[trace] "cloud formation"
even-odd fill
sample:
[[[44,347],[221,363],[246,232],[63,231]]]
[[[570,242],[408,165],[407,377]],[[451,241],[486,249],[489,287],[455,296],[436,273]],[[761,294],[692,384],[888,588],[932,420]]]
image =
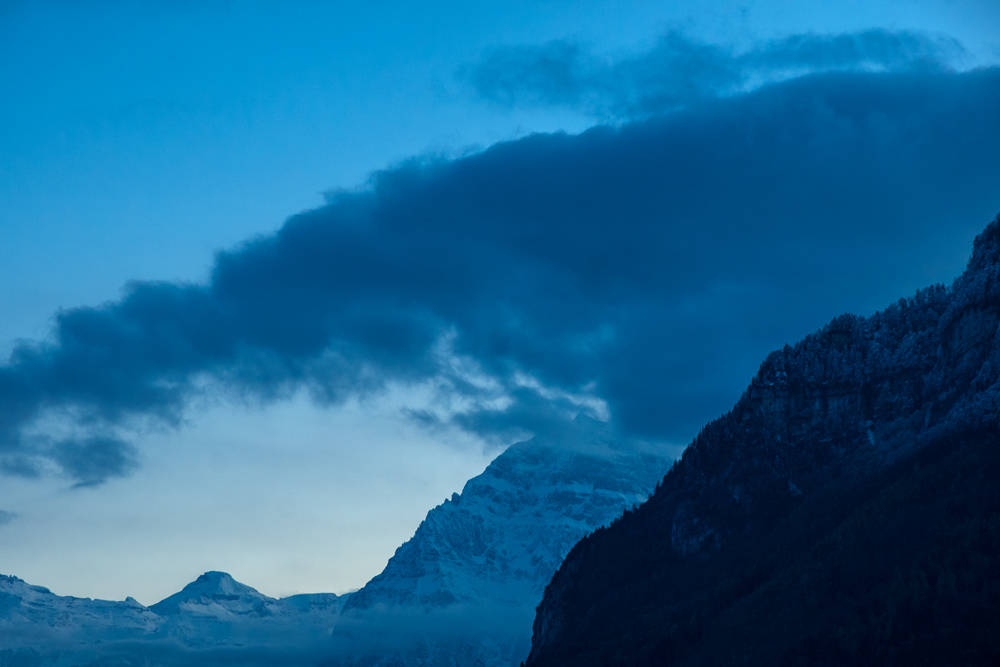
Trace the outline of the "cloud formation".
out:
[[[462,75],[483,98],[506,105],[543,105],[569,107],[606,119],[627,119],[663,113],[714,97],[736,94],[758,86],[810,73],[834,71],[901,71],[943,68],[946,63],[963,55],[964,49],[954,40],[912,32],[874,29],[859,33],[831,35],[802,34],[771,40],[739,54],[720,45],[699,43],[676,31],[665,34],[650,51],[615,61],[599,57],[580,44],[569,41],[556,41],[540,46],[508,47],[491,51]]]
[[[534,135],[458,159],[417,158],[375,174],[364,188],[332,193],[326,206],[291,217],[276,233],[219,253],[206,283],[132,282],[116,302],[58,312],[50,340],[19,343],[0,372],[0,459],[7,471],[25,475],[54,463],[79,484],[92,485],[134,468],[135,452],[119,435],[140,422],[178,423],[191,399],[210,386],[266,402],[306,387],[318,401],[332,403],[395,385],[433,386],[444,408],[414,415],[428,423],[449,421],[488,437],[551,429],[577,412],[599,413],[605,403],[623,435],[682,441],[731,405],[767,351],[798,337],[846,309],[874,308],[939,277],[939,265],[956,273],[974,235],[1000,209],[1000,69],[956,73],[908,67],[902,71],[817,73],[723,97],[691,102],[679,111],[574,135]],[[813,37],[760,49],[753,57],[776,68],[800,63],[867,63],[884,34],[829,39],[830,48],[816,51]],[[69,420],[81,434],[67,439],[44,433],[50,419]],[[726,79],[699,65],[686,77],[693,88]],[[922,54],[920,39],[904,34],[899,43]]]
[[[76,486],[80,487],[100,485],[108,476],[125,476],[137,466],[137,457],[134,447],[119,438],[105,435],[88,437],[81,439],[65,439],[54,443],[50,456],[60,467],[76,481]]]

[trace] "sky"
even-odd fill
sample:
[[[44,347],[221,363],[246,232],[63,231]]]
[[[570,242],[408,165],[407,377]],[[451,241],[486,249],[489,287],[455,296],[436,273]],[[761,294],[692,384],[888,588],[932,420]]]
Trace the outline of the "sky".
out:
[[[0,2],[0,313],[0,570],[62,594],[155,603],[208,570],[222,570],[270,595],[357,589],[378,572],[424,516],[513,441],[557,431],[579,412],[610,422],[619,436],[679,447],[735,402],[767,352],[812,332],[843,311],[866,315],[931,283],[950,282],[964,268],[974,236],[1000,211],[1000,38],[1000,6],[990,1],[393,3],[119,2]]]

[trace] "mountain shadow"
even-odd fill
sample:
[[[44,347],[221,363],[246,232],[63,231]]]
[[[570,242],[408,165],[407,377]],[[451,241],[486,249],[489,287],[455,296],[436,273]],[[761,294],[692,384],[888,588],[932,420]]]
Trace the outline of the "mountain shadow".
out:
[[[703,429],[646,503],[580,541],[571,551],[547,587],[535,618],[529,667],[608,665],[1000,665],[1000,216],[976,240],[968,268],[950,287],[932,286],[868,318],[843,315],[799,343],[770,354],[735,407]]]

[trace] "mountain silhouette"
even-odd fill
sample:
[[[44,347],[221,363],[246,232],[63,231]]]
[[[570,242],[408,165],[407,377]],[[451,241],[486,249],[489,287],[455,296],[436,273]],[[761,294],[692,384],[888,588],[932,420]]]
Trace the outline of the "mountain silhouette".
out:
[[[971,665],[1000,663],[1000,310],[1000,217],[978,237],[966,271],[950,287],[932,286],[867,318],[843,315],[803,341],[770,354],[733,410],[704,427],[649,500],[607,528],[598,530],[575,545],[549,584],[535,618],[529,667],[608,665]]]

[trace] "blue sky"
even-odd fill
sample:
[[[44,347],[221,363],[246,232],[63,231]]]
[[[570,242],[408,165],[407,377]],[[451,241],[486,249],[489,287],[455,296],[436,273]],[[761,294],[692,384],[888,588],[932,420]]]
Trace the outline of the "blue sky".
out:
[[[156,602],[208,569],[222,569],[269,594],[354,589],[376,574],[429,508],[462,487],[506,442],[551,428],[579,410],[613,420],[622,435],[682,445],[707,420],[731,406],[766,352],[817,328],[842,311],[867,313],[928,283],[949,281],[963,268],[973,237],[1000,209],[996,167],[998,7],[992,2],[474,3],[0,3],[0,107],[1,351],[13,355],[0,376],[4,469],[0,492],[2,570],[65,594]]]

